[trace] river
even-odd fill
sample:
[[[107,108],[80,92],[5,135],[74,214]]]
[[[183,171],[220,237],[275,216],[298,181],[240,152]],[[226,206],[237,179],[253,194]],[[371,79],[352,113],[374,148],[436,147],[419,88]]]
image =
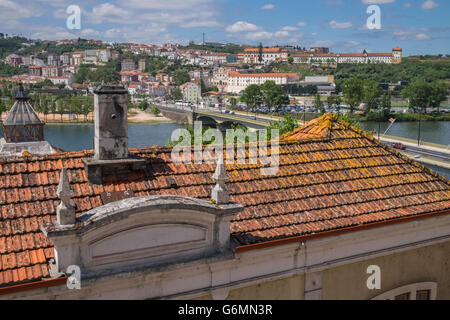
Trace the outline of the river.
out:
[[[92,124],[75,124],[67,125],[47,124],[45,127],[45,139],[52,145],[67,151],[71,151],[88,150],[93,149],[94,127]],[[150,147],[155,145],[162,146],[167,145],[168,140],[175,129],[182,127],[183,126],[175,123],[162,123],[158,124],[128,124],[129,146],[131,148],[135,148]],[[3,136],[3,131],[1,128],[0,132],[0,136]]]
[[[425,122],[421,122],[421,140],[427,142],[439,144],[446,146],[450,144],[450,122],[446,121],[427,121]],[[418,122],[395,122],[386,134],[390,136],[397,136],[412,139],[417,141],[419,124]],[[362,129],[369,131],[373,130],[378,131],[378,122],[361,122]],[[385,122],[381,124],[381,132],[384,133],[391,123]]]

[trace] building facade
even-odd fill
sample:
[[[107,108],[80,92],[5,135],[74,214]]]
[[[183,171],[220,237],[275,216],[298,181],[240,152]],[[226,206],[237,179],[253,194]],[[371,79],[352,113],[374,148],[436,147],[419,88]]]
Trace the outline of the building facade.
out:
[[[286,49],[276,47],[278,48],[262,48],[261,53],[259,48],[247,48],[245,49],[243,62],[246,64],[269,64],[278,61],[287,61],[288,59],[289,51]]]
[[[198,84],[193,82],[189,82],[180,86],[181,91],[183,95],[183,100],[186,102],[190,102],[195,104],[200,102],[202,98],[201,93],[201,86]]]
[[[361,53],[300,53],[292,55],[293,63],[300,64],[334,64],[355,63],[359,63],[366,64],[371,63],[375,64],[380,63],[393,64],[397,64],[401,63],[402,59],[402,49],[396,46],[391,53],[368,53],[365,51]]]
[[[262,85],[267,81],[274,81],[277,85],[281,85],[293,83],[298,82],[299,78],[298,74],[294,73],[241,73],[234,71],[229,71],[225,79],[217,80],[225,85],[224,86],[223,91],[233,93],[239,93],[245,90],[249,86],[254,84],[258,85]]]

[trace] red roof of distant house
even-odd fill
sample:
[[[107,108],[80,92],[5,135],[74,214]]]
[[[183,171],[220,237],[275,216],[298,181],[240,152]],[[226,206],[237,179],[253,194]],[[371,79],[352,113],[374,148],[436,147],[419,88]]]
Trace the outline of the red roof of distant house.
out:
[[[266,77],[270,78],[283,77],[299,77],[298,74],[294,73],[240,73],[236,71],[230,71],[229,73],[231,77]]]
[[[275,53],[280,52],[280,48],[263,48],[262,51],[264,53],[271,53],[271,52]],[[247,48],[246,47],[245,52],[250,53],[257,53],[261,50],[258,48]]]

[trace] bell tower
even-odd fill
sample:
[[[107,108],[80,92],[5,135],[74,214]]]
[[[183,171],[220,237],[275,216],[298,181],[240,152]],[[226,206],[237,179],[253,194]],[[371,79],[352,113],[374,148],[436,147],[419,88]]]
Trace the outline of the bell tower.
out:
[[[398,47],[394,48],[392,52],[393,58],[392,60],[393,64],[400,64],[402,61],[402,50],[401,48],[397,46]]]

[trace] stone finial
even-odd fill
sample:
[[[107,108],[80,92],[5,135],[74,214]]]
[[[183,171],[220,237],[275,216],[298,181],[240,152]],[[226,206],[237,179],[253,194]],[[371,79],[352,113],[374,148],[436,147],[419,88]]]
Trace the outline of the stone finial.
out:
[[[216,204],[229,204],[229,194],[227,189],[225,183],[229,178],[227,174],[226,169],[224,162],[223,155],[221,155],[217,163],[217,166],[214,175],[211,177],[216,181],[216,185],[212,191],[212,196],[210,197],[214,200]]]
[[[70,184],[68,179],[67,170],[63,167],[60,174],[60,179],[56,194],[61,200],[61,202],[57,208],[57,220],[58,224],[63,225],[71,225],[75,224],[75,208],[72,206],[70,201],[73,195],[73,190],[71,189]]]

